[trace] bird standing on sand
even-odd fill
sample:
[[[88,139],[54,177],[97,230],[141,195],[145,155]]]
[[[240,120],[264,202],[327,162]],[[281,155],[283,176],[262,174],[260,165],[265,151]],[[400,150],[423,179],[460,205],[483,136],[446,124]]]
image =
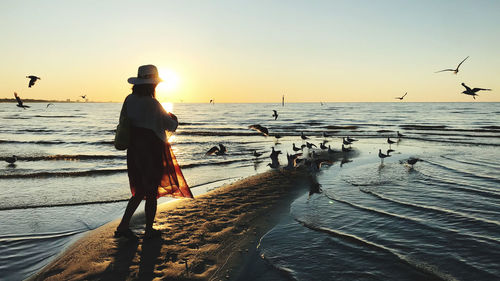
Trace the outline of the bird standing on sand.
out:
[[[292,148],[294,152],[296,152],[302,150],[302,149],[295,146],[295,143],[293,143],[293,147]]]
[[[16,155],[12,155],[12,157],[7,157],[5,160],[6,162],[12,165],[13,164],[17,161],[17,157]]]
[[[29,82],[28,87],[30,88],[35,85],[35,83],[37,80],[41,80],[41,78],[33,75],[30,75],[25,77],[30,79]]]
[[[464,84],[466,83],[462,83],[460,84],[466,88],[466,90],[462,92],[463,94],[470,95],[475,99],[475,96],[479,96],[476,93],[479,91],[483,90],[486,91],[491,91],[491,89],[478,88],[474,88],[472,89],[466,85]]]
[[[227,150],[225,146],[223,144],[219,144],[219,147],[215,146],[214,146],[207,151],[205,155],[211,155],[213,154],[218,155],[222,155],[226,154]]]
[[[267,137],[269,134],[269,132],[267,128],[262,126],[258,124],[253,124],[255,125],[251,125],[247,128],[253,129],[261,133],[265,136]]]
[[[301,134],[301,139],[304,140],[309,139],[307,136],[306,137],[302,131]]]
[[[396,97],[395,99],[403,100],[404,98],[407,94],[407,93],[406,91],[404,95],[400,97]]]
[[[390,148],[392,144],[396,143],[396,142],[391,140],[389,136],[387,139],[387,142],[390,146]]]
[[[14,95],[18,103],[18,104],[15,106],[20,107],[24,109],[28,108],[31,106],[24,105],[23,102],[17,94],[18,93],[14,92]]]
[[[344,146],[344,144],[342,144],[342,152],[345,152],[343,153],[348,152],[352,149],[350,149]]]
[[[379,149],[378,157],[381,159],[381,163],[383,163],[383,159],[387,157],[389,157],[391,156],[387,154],[383,154],[381,151],[381,149]]]
[[[272,117],[274,117],[275,121],[278,117],[278,114],[276,110],[273,110],[273,114]]]
[[[279,164],[278,155],[281,154],[281,151],[273,149],[275,148],[273,147],[272,146],[272,151],[270,155],[270,156],[272,163],[267,165],[270,166],[272,168],[278,168],[279,166]]]
[[[457,69],[445,69],[435,72],[436,73],[447,71],[451,71],[455,74],[457,74],[459,72],[459,68],[461,65],[469,56],[468,56],[461,62],[460,62],[456,68]]]
[[[353,143],[349,141],[348,141],[344,136],[343,139],[343,145],[350,145]]]
[[[350,138],[348,135],[347,138],[346,138],[348,142],[352,142],[351,143],[358,141],[357,139]]]

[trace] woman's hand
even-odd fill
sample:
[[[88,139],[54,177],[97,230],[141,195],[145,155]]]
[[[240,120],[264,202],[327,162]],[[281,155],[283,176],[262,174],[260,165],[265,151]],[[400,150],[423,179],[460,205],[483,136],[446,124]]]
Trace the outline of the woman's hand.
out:
[[[178,122],[178,120],[176,116],[177,115],[172,114],[174,113],[168,112],[167,114],[174,120],[177,122]]]

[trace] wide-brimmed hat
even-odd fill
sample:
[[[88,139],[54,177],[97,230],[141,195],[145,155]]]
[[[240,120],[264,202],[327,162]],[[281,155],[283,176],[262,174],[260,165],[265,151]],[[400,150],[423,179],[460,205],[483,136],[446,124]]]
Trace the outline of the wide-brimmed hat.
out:
[[[159,76],[158,71],[156,66],[152,65],[143,65],[138,68],[138,73],[137,77],[130,77],[127,81],[129,82],[128,83],[136,85],[141,84],[157,84],[163,81]]]

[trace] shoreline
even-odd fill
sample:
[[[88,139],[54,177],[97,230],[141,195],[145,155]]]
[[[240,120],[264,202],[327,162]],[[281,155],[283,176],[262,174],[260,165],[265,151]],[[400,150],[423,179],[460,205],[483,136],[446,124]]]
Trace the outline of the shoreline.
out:
[[[295,171],[275,170],[261,173],[218,188],[193,199],[182,199],[159,205],[154,227],[163,231],[161,238],[143,241],[141,234],[138,242],[114,238],[113,233],[119,223],[119,219],[104,225],[90,232],[70,246],[57,258],[28,280],[78,280],[143,279],[166,278],[170,280],[237,280],[251,267],[257,257],[256,246],[262,236],[275,226],[289,209],[291,202],[309,188],[311,181],[307,172],[301,169]],[[131,223],[131,227],[136,233],[143,229],[143,213],[137,212]]]

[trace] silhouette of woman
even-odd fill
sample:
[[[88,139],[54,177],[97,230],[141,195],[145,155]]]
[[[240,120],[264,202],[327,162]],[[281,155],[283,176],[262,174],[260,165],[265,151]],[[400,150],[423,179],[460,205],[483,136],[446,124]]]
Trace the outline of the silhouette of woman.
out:
[[[157,207],[157,198],[164,196],[186,197],[194,198],[185,180],[174,155],[168,142],[165,131],[174,132],[178,125],[177,117],[171,113],[167,113],[155,97],[156,86],[162,81],[158,74],[157,68],[153,65],[144,65],[139,67],[137,77],[128,78],[128,82],[133,85],[131,94],[126,97],[121,114],[126,114],[131,125],[129,146],[127,152],[127,164],[129,181],[132,195],[128,203],[122,219],[115,233],[115,237],[125,237],[131,239],[137,238],[134,232],[130,230],[129,224],[132,216],[142,200],[146,199],[145,208],[146,224],[144,238],[147,239],[161,236],[161,232],[153,228],[153,225]]]

